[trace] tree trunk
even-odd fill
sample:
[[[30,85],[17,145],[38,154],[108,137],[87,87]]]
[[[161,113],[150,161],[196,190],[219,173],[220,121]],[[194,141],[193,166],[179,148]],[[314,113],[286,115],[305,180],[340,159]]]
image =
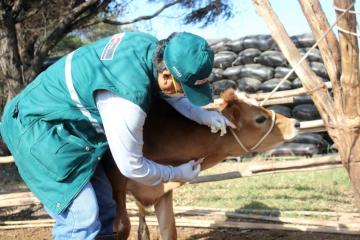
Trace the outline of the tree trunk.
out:
[[[334,33],[332,30],[328,31],[330,27],[326,17],[324,13],[318,0],[299,0],[303,13],[306,18],[311,29],[315,39],[318,40],[327,32],[325,37],[319,44],[319,49],[331,82],[334,96],[335,108],[337,112],[342,112],[342,103],[340,102],[342,99],[341,94],[341,90],[339,85],[339,81],[341,69],[341,57],[338,42]]]
[[[360,143],[359,139],[360,121],[360,95],[358,46],[357,37],[343,31],[339,31],[339,41],[341,56],[341,63],[342,73],[340,79],[342,93],[342,97],[344,121],[342,125],[338,126],[337,130],[341,141],[336,142],[343,163],[347,170],[353,187],[355,192],[356,202],[360,208]],[[346,31],[356,33],[356,15],[352,13],[347,13],[338,21],[338,27]],[[349,10],[354,10],[354,1],[350,0],[334,0],[334,6],[344,10],[352,6]],[[336,11],[337,18],[344,12],[342,11]]]
[[[358,118],[360,115],[360,100],[359,69],[358,48],[357,37],[339,30],[339,38],[341,57],[341,64],[342,72],[340,80],[343,93],[343,98],[342,98],[344,113],[346,117],[350,119],[354,118]],[[346,31],[356,33],[356,15],[352,13],[345,13],[345,15],[340,19],[338,23],[338,27]],[[348,8],[353,4],[353,0],[334,0],[334,6],[344,10]],[[344,12],[342,11],[336,11],[337,18]],[[350,10],[354,10],[353,5]]]
[[[302,57],[294,44],[289,37],[285,29],[271,7],[270,3],[266,0],[253,0],[254,4],[259,15],[264,18],[267,25],[271,32],[273,38],[278,44],[280,49],[291,65],[292,67],[296,67],[295,70],[308,94],[310,95],[319,111],[320,114],[324,122],[325,126],[328,126],[330,122],[335,118],[335,112],[333,108],[333,101],[324,83],[312,70],[306,60],[300,63],[299,63]]]
[[[1,71],[4,75],[2,79],[3,88],[2,91],[7,94],[2,96],[6,98],[5,101],[9,100],[21,90],[23,86],[20,59],[18,51],[17,42],[16,32],[12,14],[10,9],[5,6],[2,0],[0,2],[0,67]],[[3,108],[1,105],[1,112]],[[4,104],[4,101],[1,102]]]
[[[360,132],[360,110],[359,112],[360,101],[358,63],[358,49],[356,37],[346,33],[339,33],[340,38],[341,68],[341,80],[339,85],[339,79],[335,79],[340,69],[335,66],[330,70],[331,79],[337,88],[338,93],[333,96],[337,98],[335,102],[325,90],[322,81],[316,77],[306,62],[299,64],[298,63],[301,58],[298,51],[290,39],[283,26],[274,12],[268,0],[253,0],[254,4],[259,15],[263,17],[275,40],[283,53],[293,67],[297,66],[295,71],[299,77],[304,87],[316,105],[324,122],[327,131],[338,147],[341,160],[349,175],[353,188],[356,200],[356,204],[360,207],[360,140],[359,136]],[[302,5],[305,15],[310,22],[320,21],[317,26],[311,23],[316,38],[320,38],[319,36],[324,33],[327,23],[323,22],[322,13],[315,0],[310,2],[300,1]],[[326,41],[320,47],[322,55],[326,55],[325,62],[328,69],[338,61],[337,50],[331,55],[328,47],[336,46],[333,37],[329,36],[322,41]],[[346,31],[355,32],[356,22],[356,18],[354,14],[347,13],[339,20],[338,25]],[[335,0],[335,5],[342,9],[346,9],[354,3],[350,0]],[[334,106],[334,102],[342,105]],[[327,43],[329,46],[325,47]]]

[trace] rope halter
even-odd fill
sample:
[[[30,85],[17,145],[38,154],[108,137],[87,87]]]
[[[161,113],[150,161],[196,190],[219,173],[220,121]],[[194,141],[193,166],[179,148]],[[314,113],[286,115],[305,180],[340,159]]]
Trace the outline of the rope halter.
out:
[[[240,146],[246,153],[250,152],[254,150],[263,142],[273,129],[275,125],[276,115],[274,111],[272,110],[270,110],[272,114],[272,116],[271,121],[272,119],[271,125],[269,129],[265,134],[250,150],[244,146],[244,145],[236,134],[234,130],[231,127],[230,130],[231,132],[237,142]]]

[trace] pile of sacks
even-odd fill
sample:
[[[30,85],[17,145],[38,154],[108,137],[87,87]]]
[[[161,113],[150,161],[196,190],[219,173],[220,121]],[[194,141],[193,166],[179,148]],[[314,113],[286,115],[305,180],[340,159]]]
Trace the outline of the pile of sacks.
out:
[[[243,92],[250,93],[271,92],[277,85],[292,69],[288,62],[270,35],[253,35],[234,40],[224,39],[208,42],[215,53],[214,66],[210,79],[212,86],[214,98],[219,97],[220,93],[229,87]],[[301,155],[310,156],[317,154],[328,152],[331,147],[331,140],[326,133],[308,133],[299,135],[293,142],[283,145],[266,153],[268,155],[286,156],[287,155]],[[320,119],[319,113],[309,96],[300,96],[295,98],[295,103],[288,105],[276,105],[267,107],[286,116],[295,118],[301,121],[306,121]],[[329,81],[319,50],[315,48],[310,53],[307,58],[311,68],[324,82]],[[303,56],[316,42],[311,34],[303,34],[290,37]],[[294,89],[302,87],[300,80],[294,72],[280,87],[278,91]]]

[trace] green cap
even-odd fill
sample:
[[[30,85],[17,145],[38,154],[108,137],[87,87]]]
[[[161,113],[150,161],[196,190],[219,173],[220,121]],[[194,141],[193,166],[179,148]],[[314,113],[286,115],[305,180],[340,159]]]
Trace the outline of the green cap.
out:
[[[199,36],[186,32],[182,32],[171,38],[165,49],[164,56],[164,61],[166,66],[170,72],[181,85],[185,94],[194,105],[201,106],[205,105],[213,101],[212,97],[212,93],[209,82],[206,80],[211,73],[214,59],[214,54],[205,39]]]

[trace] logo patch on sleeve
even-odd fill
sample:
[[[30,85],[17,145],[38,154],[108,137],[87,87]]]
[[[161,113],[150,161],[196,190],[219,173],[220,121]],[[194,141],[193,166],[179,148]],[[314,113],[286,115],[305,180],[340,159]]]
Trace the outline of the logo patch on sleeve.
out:
[[[123,37],[126,34],[124,33],[121,33],[113,35],[109,41],[106,45],[101,55],[101,60],[112,60],[114,56],[114,54]]]

